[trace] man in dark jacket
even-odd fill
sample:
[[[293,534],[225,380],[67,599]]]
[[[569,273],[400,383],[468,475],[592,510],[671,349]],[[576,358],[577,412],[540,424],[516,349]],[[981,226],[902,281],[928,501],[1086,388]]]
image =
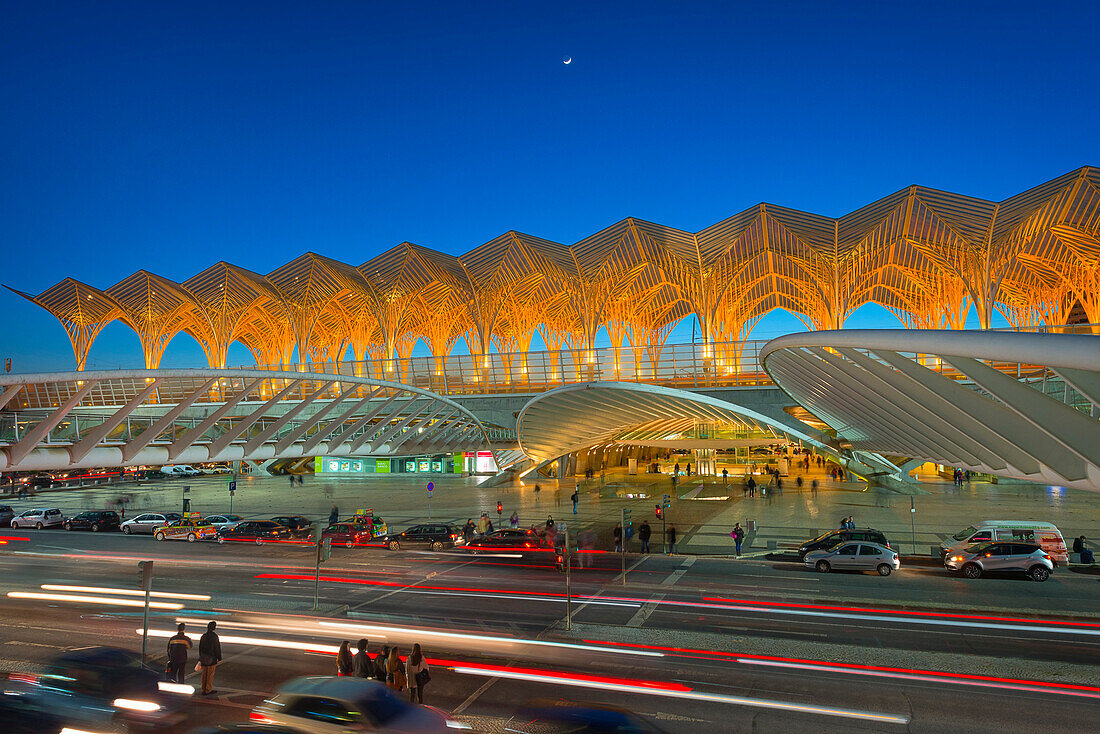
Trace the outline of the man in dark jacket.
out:
[[[334,504],[331,509],[329,517],[329,525],[333,525],[338,521],[339,517],[339,511],[337,505]]]
[[[367,638],[360,638],[357,643],[357,653],[353,656],[352,665],[352,675],[356,677],[365,678],[373,678],[373,663],[367,651],[368,643]]]
[[[188,652],[192,646],[192,642],[184,632],[186,625],[182,623],[178,623],[178,633],[170,638],[167,645],[168,661],[167,671],[168,682],[183,683],[186,671]]]
[[[213,688],[213,680],[216,666],[222,659],[222,654],[219,637],[215,631],[216,621],[209,621],[207,631],[202,635],[199,642],[199,662],[202,667],[201,689],[203,695],[210,695],[217,692]]]
[[[639,530],[638,536],[641,544],[641,552],[647,554],[650,552],[649,547],[649,543],[651,535],[651,529],[647,521],[643,520]]]

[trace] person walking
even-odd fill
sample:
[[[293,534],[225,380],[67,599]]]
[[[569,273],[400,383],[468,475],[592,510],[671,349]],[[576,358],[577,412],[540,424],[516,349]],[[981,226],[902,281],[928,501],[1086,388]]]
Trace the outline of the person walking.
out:
[[[534,495],[536,504],[538,503],[541,490],[539,483],[534,486]]]
[[[293,475],[288,473],[288,477],[291,488],[295,485],[295,479]]]
[[[735,545],[735,554],[739,557],[741,554],[742,543],[745,535],[744,530],[740,525],[738,521],[730,534],[734,541]]]
[[[339,517],[339,511],[337,505],[333,504],[331,508],[328,521],[329,525],[333,525],[338,521]]]
[[[798,493],[801,494],[803,487],[803,479],[801,475],[796,478],[796,485]]]
[[[185,634],[186,623],[178,623],[177,634],[171,637],[167,642],[168,663],[166,671],[168,682],[183,683],[186,671],[188,652],[192,647],[191,639]]]
[[[816,478],[811,481],[811,494],[813,498],[816,498],[818,494],[819,484],[818,480]]]
[[[674,465],[673,471],[673,475],[676,476],[679,474],[680,466],[678,462],[677,461]]]
[[[353,669],[353,657],[350,648],[350,641],[344,640],[341,644],[338,651],[336,660],[337,676],[348,676],[352,675]]]
[[[386,682],[394,691],[402,691],[406,686],[405,676],[402,667],[398,648],[395,644],[390,650],[386,665]]]
[[[621,552],[623,548],[623,529],[620,523],[617,523],[613,530],[614,548],[615,552]]]
[[[201,689],[202,695],[211,695],[217,692],[213,687],[213,683],[216,666],[223,659],[220,644],[220,639],[215,630],[217,625],[215,621],[210,621],[207,626],[207,632],[200,637],[199,646],[199,664],[201,668]]]
[[[639,535],[638,535],[641,545],[641,553],[646,554],[650,553],[649,544],[651,533],[651,529],[647,521],[644,519],[639,529]]]
[[[576,490],[571,494],[571,499],[573,507],[573,513],[574,515],[578,514],[578,506],[579,496]]]
[[[352,659],[352,675],[361,678],[372,678],[372,661],[367,650],[368,646],[368,638],[360,638],[357,643],[357,651]]]
[[[406,662],[406,678],[408,683],[410,702],[423,704],[423,691],[430,678],[430,674],[419,643],[415,643]]]
[[[668,550],[668,554],[671,555],[675,552],[675,548],[677,540],[677,531],[675,525],[670,525],[667,530],[668,542],[669,546]]]

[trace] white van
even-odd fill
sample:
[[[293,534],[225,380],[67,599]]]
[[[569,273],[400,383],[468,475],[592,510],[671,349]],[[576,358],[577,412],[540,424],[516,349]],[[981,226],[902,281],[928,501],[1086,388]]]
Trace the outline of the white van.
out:
[[[203,472],[188,465],[166,465],[161,467],[161,472],[170,477],[186,477],[199,475]]]
[[[1014,521],[982,521],[963,530],[941,543],[941,556],[945,557],[953,552],[959,551],[973,544],[988,541],[1013,541],[1037,544],[1052,557],[1056,564],[1068,564],[1068,556],[1065,541],[1057,527],[1050,523],[1037,521]]]

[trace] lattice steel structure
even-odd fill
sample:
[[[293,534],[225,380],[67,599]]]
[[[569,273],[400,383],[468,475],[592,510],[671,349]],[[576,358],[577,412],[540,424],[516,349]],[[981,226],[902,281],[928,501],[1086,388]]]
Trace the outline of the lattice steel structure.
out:
[[[199,341],[212,368],[224,367],[230,343],[244,343],[260,366],[312,362],[341,361],[350,349],[356,361],[373,360],[380,379],[409,358],[418,340],[441,359],[463,338],[476,359],[505,353],[521,372],[535,332],[553,354],[565,349],[579,366],[589,359],[599,330],[605,330],[614,346],[632,349],[635,362],[657,359],[673,326],[689,314],[698,319],[707,352],[735,351],[760,318],[777,307],[796,313],[811,329],[837,329],[860,305],[875,302],[894,312],[906,327],[961,328],[972,306],[985,329],[997,310],[1017,327],[1064,324],[1073,310],[1093,324],[1100,323],[1100,169],[1084,167],[998,203],[918,186],[906,188],[838,219],[763,203],[694,234],[630,218],[569,246],[511,231],[457,257],[406,242],[356,267],[309,252],[263,276],[221,261],[181,284],[142,270],[103,291],[68,277],[37,296],[20,293],[56,316],[67,330],[80,371],[100,330],[119,319],[139,335],[147,367],[156,368],[169,341],[183,331]],[[707,354],[727,364],[737,364],[740,354]]]

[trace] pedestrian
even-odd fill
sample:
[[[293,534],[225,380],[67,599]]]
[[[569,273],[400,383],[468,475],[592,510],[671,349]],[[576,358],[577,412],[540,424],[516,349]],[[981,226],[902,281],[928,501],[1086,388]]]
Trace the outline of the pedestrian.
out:
[[[812,497],[816,498],[818,493],[819,483],[816,478],[811,481],[811,493]]]
[[[540,485],[536,484],[534,488],[534,492],[535,500],[536,504],[538,502],[541,490]]]
[[[490,522],[486,513],[482,513],[481,517],[480,517],[476,527],[478,534],[483,535],[487,532],[490,525]]]
[[[678,462],[677,461],[674,465],[673,474],[674,476],[678,476],[680,468],[680,466]]]
[[[331,508],[328,521],[329,525],[333,525],[338,521],[339,517],[339,511],[337,505],[333,504]]]
[[[410,702],[423,704],[423,689],[430,680],[430,674],[419,643],[415,643],[406,662],[406,677],[409,688]]]
[[[722,471],[723,482],[724,484],[728,484],[728,470],[724,467]]]
[[[304,486],[304,475],[298,475],[298,482],[299,486]]]
[[[735,545],[735,554],[740,557],[742,544],[744,537],[744,531],[738,522],[737,522],[730,534],[734,541]]]
[[[555,526],[555,522],[551,515],[548,515],[547,519],[545,523],[545,532],[550,530]]]
[[[387,679],[387,665],[390,649],[388,646],[383,646],[373,662],[374,679],[379,682],[385,683]]]
[[[168,661],[166,671],[168,682],[183,683],[186,671],[188,652],[192,647],[191,639],[185,634],[185,623],[178,623],[177,634],[170,638],[167,645]]]
[[[571,496],[571,499],[573,507],[573,515],[579,514],[577,509],[579,497],[578,493],[575,489]]]
[[[402,691],[406,686],[405,676],[402,667],[398,648],[395,644],[390,650],[386,665],[386,682],[394,691]]]
[[[556,507],[561,507],[561,499],[562,491],[560,487],[555,490],[555,495]]]
[[[613,530],[614,548],[615,552],[622,552],[623,548],[623,529],[620,523],[617,523]]]
[[[465,542],[469,543],[473,538],[475,527],[472,518],[468,518],[467,522],[463,527],[463,535]]]
[[[686,476],[691,476],[691,464],[689,461],[686,466]]]
[[[517,529],[519,525],[519,517],[517,511],[513,511],[513,512],[510,518],[510,525],[512,529]]]
[[[749,496],[755,498],[756,486],[757,486],[754,477],[750,476],[747,483],[748,488]]]
[[[1074,553],[1080,554],[1080,563],[1090,565],[1094,563],[1094,556],[1092,552],[1087,546],[1087,538],[1083,535],[1074,540],[1072,549]]]
[[[670,525],[667,531],[668,541],[669,546],[668,551],[669,556],[674,553],[677,540],[677,531],[675,525]]]
[[[352,675],[353,669],[353,657],[350,648],[350,641],[344,640],[341,644],[338,651],[336,660],[337,676],[348,676]]]
[[[803,486],[803,479],[800,475],[796,479],[796,485],[798,493],[801,494]]]
[[[367,638],[360,638],[357,643],[357,651],[352,659],[352,663],[351,667],[353,676],[361,678],[372,678],[372,662],[369,654],[367,650],[368,646],[368,642]]]
[[[639,538],[641,545],[641,553],[646,554],[650,553],[649,543],[651,535],[651,529],[647,521],[644,519],[639,529]]]
[[[209,621],[206,632],[200,637],[199,646],[199,666],[201,666],[201,690],[203,695],[211,695],[217,692],[213,687],[213,682],[216,666],[222,659],[219,635],[215,632],[216,626],[216,621]]]
[[[292,488],[295,484],[295,480],[293,475],[288,473],[288,477],[290,484]]]

